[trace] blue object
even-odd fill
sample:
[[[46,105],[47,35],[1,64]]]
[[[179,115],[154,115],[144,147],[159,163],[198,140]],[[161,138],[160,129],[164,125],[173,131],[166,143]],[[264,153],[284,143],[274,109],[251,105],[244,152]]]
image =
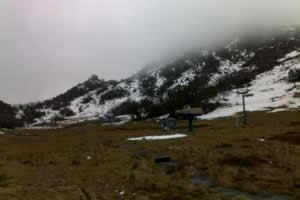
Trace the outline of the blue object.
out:
[[[172,131],[176,131],[176,120],[174,119],[175,120],[171,119],[161,119],[160,122],[160,126],[161,132],[167,132],[167,128]]]
[[[196,116],[192,115],[188,115],[184,117],[184,120],[188,120],[189,124],[189,131],[192,132],[193,130],[193,120],[196,120]]]
[[[160,123],[161,132],[166,132],[167,123],[167,119],[162,119],[161,118]]]

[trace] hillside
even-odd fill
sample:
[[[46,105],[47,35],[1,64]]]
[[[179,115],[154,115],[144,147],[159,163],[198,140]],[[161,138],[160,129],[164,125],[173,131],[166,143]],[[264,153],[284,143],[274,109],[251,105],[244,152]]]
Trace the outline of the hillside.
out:
[[[159,67],[145,68],[135,75],[127,79],[119,81],[107,81],[99,79],[96,75],[56,97],[39,103],[19,106],[19,118],[29,124],[46,123],[66,119],[94,119],[111,112],[118,114],[131,114],[139,118],[159,116],[171,112],[188,104],[203,107],[207,114],[202,118],[211,118],[231,115],[241,110],[240,99],[236,94],[237,89],[248,87],[250,94],[246,101],[248,110],[260,110],[268,108],[272,111],[277,111],[296,108],[300,105],[299,98],[294,98],[294,94],[300,91],[299,87],[293,89],[293,84],[288,81],[288,74],[290,70],[300,68],[300,27],[292,27],[278,34],[268,35],[237,39],[221,48],[214,51],[203,50],[184,56],[169,64]]]

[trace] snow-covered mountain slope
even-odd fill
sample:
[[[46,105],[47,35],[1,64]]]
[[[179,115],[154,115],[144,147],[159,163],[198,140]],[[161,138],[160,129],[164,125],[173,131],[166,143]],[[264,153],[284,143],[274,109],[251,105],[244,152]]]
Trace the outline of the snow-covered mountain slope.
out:
[[[285,56],[284,58],[279,60],[280,64],[270,71],[268,71],[257,76],[255,80],[251,81],[249,89],[249,95],[246,99],[246,109],[250,111],[269,110],[270,112],[274,112],[298,109],[300,108],[300,98],[295,95],[300,92],[300,83],[296,88],[294,84],[287,81],[288,73],[291,69],[296,69],[300,70],[300,61],[299,57],[300,53],[300,49],[297,51],[293,51]],[[239,89],[230,92],[226,98],[226,101],[222,101],[226,106],[220,107],[214,111],[201,117],[204,119],[208,119],[220,117],[230,116],[240,112],[242,112],[242,97],[240,93],[238,95]]]
[[[300,92],[299,88],[293,88],[293,84],[288,81],[288,74],[291,69],[300,68],[300,28],[296,27],[283,33],[269,36],[262,39],[257,38],[252,40],[238,39],[214,51],[201,51],[182,57],[171,63],[159,67],[155,66],[146,68],[129,78],[121,81],[107,81],[101,80],[95,75],[86,81],[72,88],[65,93],[46,101],[28,105],[19,106],[16,115],[28,124],[47,123],[59,120],[84,120],[95,119],[111,112],[118,114],[130,114],[140,117],[153,117],[173,112],[187,104],[203,107],[206,114],[202,117],[207,119],[222,116],[228,116],[241,111],[241,97],[236,95],[236,91],[247,86],[250,91],[246,100],[249,111],[269,109],[275,111],[298,108],[300,104],[298,98],[294,98],[295,93]]]

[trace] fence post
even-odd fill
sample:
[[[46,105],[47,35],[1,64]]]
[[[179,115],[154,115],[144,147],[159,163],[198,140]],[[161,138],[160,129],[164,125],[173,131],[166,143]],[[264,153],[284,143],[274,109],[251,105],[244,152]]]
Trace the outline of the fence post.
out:
[[[247,115],[246,111],[245,98],[245,94],[242,94],[243,106],[244,120],[244,125],[247,125]]]
[[[248,123],[247,119],[246,104],[245,99],[246,95],[249,91],[247,87],[247,89],[243,91],[237,91],[237,94],[242,95],[243,110],[243,116],[244,114],[243,119],[245,120],[243,120],[245,127]]]

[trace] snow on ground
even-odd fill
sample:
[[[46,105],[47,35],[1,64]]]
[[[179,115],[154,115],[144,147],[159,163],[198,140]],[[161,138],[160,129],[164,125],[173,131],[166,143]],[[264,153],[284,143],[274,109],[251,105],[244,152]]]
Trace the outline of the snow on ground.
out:
[[[188,135],[182,134],[172,134],[174,135],[169,135],[153,136],[138,137],[134,138],[128,138],[129,141],[134,141],[149,140],[160,140],[173,139],[186,137]]]
[[[244,58],[245,58],[243,61],[236,62],[232,62],[229,60],[224,60],[220,57],[218,55],[217,57],[215,52],[213,52],[213,55],[221,64],[219,68],[219,73],[214,73],[209,82],[208,81],[208,86],[215,86],[218,82],[220,79],[229,74],[231,74],[240,70],[242,66],[247,62],[246,58],[251,58],[255,55],[252,53],[247,53],[246,49],[245,51],[240,52],[240,55]],[[236,44],[234,43],[233,43],[231,44]]]
[[[58,126],[54,127],[55,126],[51,127],[53,126],[30,126],[23,128],[26,130],[48,130],[59,129],[64,128],[62,126]]]
[[[156,117],[156,120],[159,120],[168,118],[170,115],[171,114],[166,114],[158,117]]]
[[[15,116],[16,119],[22,119],[24,115],[23,109],[22,111],[19,107],[18,111]]]
[[[288,70],[299,67],[300,64],[296,64],[292,66],[288,64],[284,64],[276,67],[271,71],[258,75],[255,80],[251,82],[251,87],[248,88],[249,92],[252,96],[246,97],[246,110],[248,111],[273,110],[273,112],[277,112],[300,107],[300,98],[293,98],[295,92],[300,92],[300,87],[293,88],[293,84],[287,82],[286,79],[288,75]],[[242,99],[241,95],[237,95],[235,90],[233,91],[225,98],[229,101],[223,102],[229,104],[229,106],[221,107],[212,112],[205,115],[201,116],[202,119],[210,119],[234,115],[235,113],[242,112]]]
[[[102,95],[114,89],[115,88],[110,88],[101,94],[97,95],[95,91],[91,92],[88,94],[84,96],[74,100],[71,104],[70,109],[74,111],[77,114],[71,118],[76,118],[99,117],[104,115],[110,111],[110,110],[119,105],[127,101],[127,100],[138,101],[142,100],[144,98],[141,94],[139,90],[139,82],[138,80],[134,80],[128,84],[124,82],[120,83],[115,87],[120,87],[124,89],[127,89],[130,94],[128,96],[121,98],[111,100],[107,101],[106,100],[104,104],[100,104],[99,101],[100,100]],[[86,104],[82,104],[82,100],[88,96],[91,96],[93,100]]]
[[[129,115],[119,115],[115,116],[115,118],[120,120],[123,121],[130,120],[134,117],[133,116],[128,114]]]
[[[295,50],[297,51],[294,51],[288,54],[283,58],[278,60],[280,62],[282,62],[288,59],[294,58],[300,56],[300,50]]]
[[[102,105],[100,105],[97,103],[92,102],[87,104],[82,104],[80,98],[72,102],[71,106],[69,107],[77,114],[73,117],[75,118],[92,117],[97,117],[105,115],[107,113],[113,108],[119,105],[128,100],[128,97],[124,97],[122,98],[116,99],[104,102],[106,103]],[[80,110],[81,109],[84,111],[80,112]]]
[[[232,63],[228,60],[219,60],[221,61],[220,72],[221,73],[216,73],[211,77],[209,82],[208,83],[209,86],[215,86],[219,80],[221,78],[227,75],[240,70],[240,67],[246,62],[241,62],[234,64]]]
[[[66,119],[62,121],[57,122],[57,124],[61,125],[62,126],[68,125],[75,124],[79,123],[84,122],[90,121],[97,120],[100,118],[96,116],[88,116],[86,117],[69,117]]]
[[[300,69],[300,59],[296,58],[300,56],[300,50],[296,50],[279,59],[280,65],[276,67],[271,71],[258,75],[255,80],[251,82],[251,87],[249,88],[251,96],[246,98],[246,106],[248,111],[265,110],[269,109],[273,112],[277,112],[295,108],[300,106],[299,98],[293,98],[294,92],[300,92],[300,88],[292,88],[293,84],[287,82],[288,73],[290,69]],[[135,79],[130,82],[121,82],[115,87],[120,87],[128,90],[129,96],[108,101],[103,104],[98,103],[102,95],[114,89],[113,85],[99,95],[96,90],[74,100],[69,107],[76,115],[65,119],[64,123],[74,123],[84,121],[97,119],[107,113],[113,108],[129,100],[135,101],[139,101],[145,98],[140,91],[140,83],[138,79]],[[236,91],[231,91],[226,96],[226,101],[222,102],[228,106],[221,107],[214,111],[201,117],[204,119],[210,119],[220,117],[229,116],[242,111],[242,100],[241,96],[236,94]],[[227,74],[240,70],[244,62],[232,63],[226,60],[222,60],[214,54],[215,57],[222,63],[219,74],[216,73],[210,80],[209,85],[214,85],[219,79]],[[188,84],[195,76],[195,70],[191,69],[183,73],[182,76],[169,88],[171,89],[177,86],[183,86]],[[42,109],[38,111],[46,112],[46,115],[40,119],[37,119],[33,126],[38,124],[51,122],[55,116],[59,116],[59,111],[48,109]],[[152,73],[157,79],[156,85],[158,89],[166,80],[165,78],[161,77],[157,71]],[[247,52],[242,52],[241,56],[246,58],[255,55]],[[82,103],[82,101],[89,96],[93,99],[88,103]],[[21,110],[16,115],[17,118],[21,118],[23,114]],[[203,65],[196,66],[200,71]],[[191,62],[187,60],[186,62]]]
[[[167,79],[165,77],[159,76],[161,75],[157,72],[156,72],[152,75],[154,75],[157,81],[156,84],[156,88],[158,89],[165,83]]]
[[[103,123],[102,126],[118,126],[123,125],[131,121],[132,120],[123,120],[125,121],[115,122],[107,123]]]
[[[35,119],[35,123],[31,124],[31,128],[32,127],[38,124],[46,123],[50,123],[55,117],[56,116],[60,115],[59,114],[59,111],[54,110],[50,109],[41,109],[38,111],[45,113],[45,115],[41,118]]]
[[[129,95],[122,98],[115,99],[106,101],[102,105],[99,101],[104,94],[114,89],[115,87],[110,86],[107,90],[100,94],[97,94],[97,90],[92,91],[87,94],[72,101],[69,107],[75,114],[74,116],[65,118],[67,119],[63,121],[62,124],[71,124],[86,121],[98,119],[99,117],[103,116],[113,109],[114,107],[118,106],[128,100],[135,101],[139,101],[144,98],[141,93],[139,89],[139,81],[137,79],[129,83],[123,82],[119,83],[116,87],[120,87],[128,91]],[[59,111],[50,109],[42,109],[38,111],[46,113],[42,118],[36,119],[35,123],[30,126],[33,126],[39,124],[52,122],[55,116],[59,116]],[[92,100],[88,103],[83,103],[84,99],[90,97]],[[16,114],[21,117],[22,113]]]
[[[144,97],[141,93],[140,89],[139,89],[140,84],[139,80],[135,79],[137,80],[135,80],[131,83],[129,87],[130,88],[130,92],[129,90],[130,94],[129,99],[133,101],[137,101],[137,102],[143,99],[144,99]]]
[[[171,89],[172,89],[178,86],[185,86],[189,84],[194,78],[196,74],[195,73],[194,69],[191,69],[183,73],[181,77],[175,81],[175,83],[170,87],[168,88]]]

